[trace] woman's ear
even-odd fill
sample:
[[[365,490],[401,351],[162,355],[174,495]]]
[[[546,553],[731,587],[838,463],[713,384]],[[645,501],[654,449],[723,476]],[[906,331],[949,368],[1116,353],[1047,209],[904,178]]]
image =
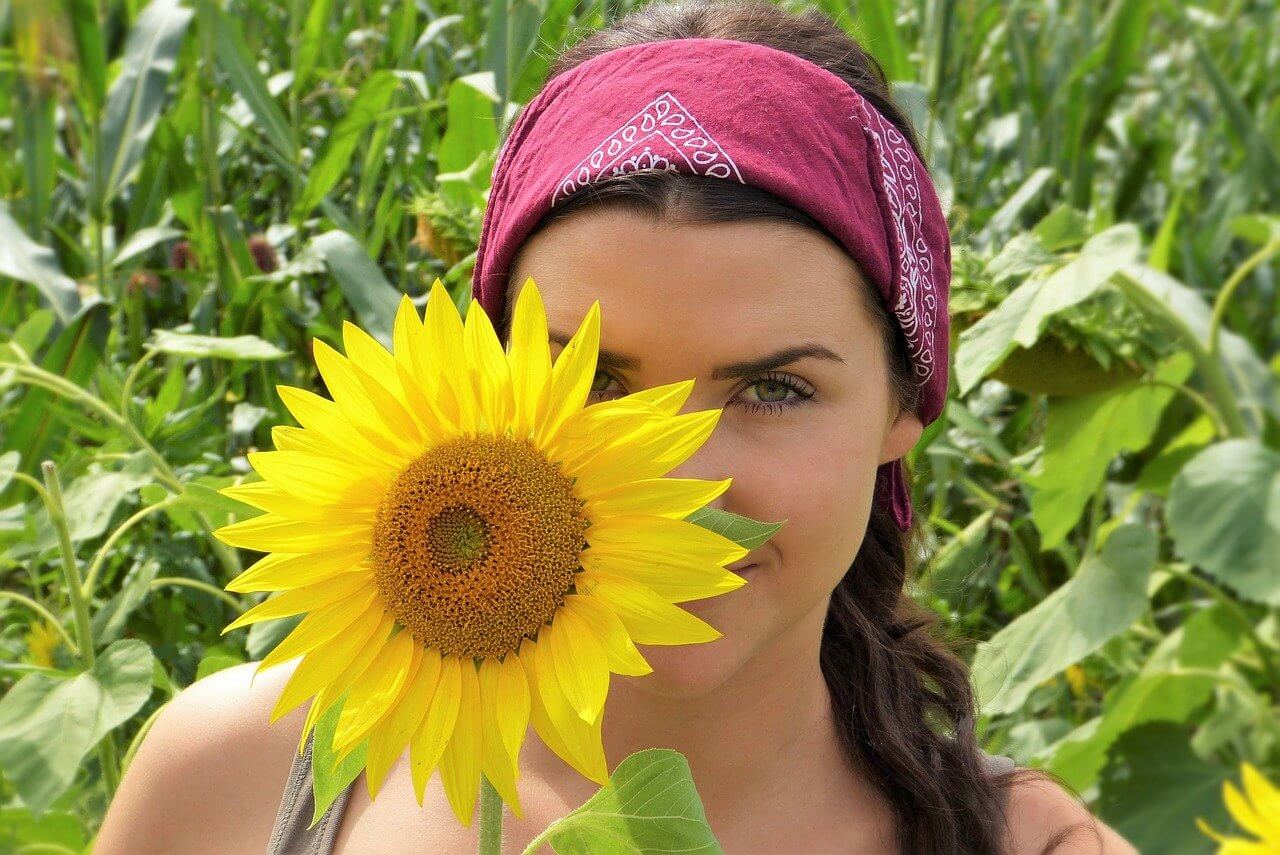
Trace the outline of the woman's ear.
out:
[[[879,463],[885,463],[902,457],[914,447],[923,433],[924,425],[915,412],[900,408],[894,420],[887,430],[883,440]]]

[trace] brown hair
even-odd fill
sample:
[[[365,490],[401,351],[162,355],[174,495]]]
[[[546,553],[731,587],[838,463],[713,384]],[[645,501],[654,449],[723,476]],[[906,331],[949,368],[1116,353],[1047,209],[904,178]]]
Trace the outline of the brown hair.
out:
[[[904,590],[918,527],[901,533],[889,511],[875,504],[861,548],[831,596],[821,644],[820,660],[847,760],[878,785],[895,812],[898,847],[908,853],[1001,853],[1004,824],[1002,789],[1029,772],[1023,770],[992,777],[980,756],[975,735],[975,700],[966,664],[933,635],[937,618],[911,601]],[[550,70],[550,79],[610,49],[677,38],[716,37],[763,44],[801,56],[843,78],[895,125],[920,153],[910,121],[893,102],[882,70],[875,59],[816,9],[790,14],[763,0],[673,0],[640,7],[603,30],[592,33],[563,52]],[[700,224],[755,220],[778,220],[805,225],[841,245],[813,218],[758,187],[683,173],[645,171],[601,178],[574,193],[548,212],[533,232],[583,209],[620,208],[667,223]],[[915,409],[918,394],[903,334],[877,291],[865,286],[857,289],[881,327],[893,394],[902,409]],[[508,299],[496,330],[505,341],[510,331],[514,300]],[[1048,853],[1066,836],[1061,832],[1042,850]]]

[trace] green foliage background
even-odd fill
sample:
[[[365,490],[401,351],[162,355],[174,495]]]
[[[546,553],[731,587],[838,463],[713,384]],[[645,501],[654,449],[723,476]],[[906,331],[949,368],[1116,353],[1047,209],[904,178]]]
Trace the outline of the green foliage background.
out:
[[[513,110],[538,90],[556,49],[628,11],[629,3],[237,0],[19,0],[0,4],[0,621],[0,850],[85,852],[125,765],[161,706],[186,684],[226,666],[263,656],[293,624],[286,619],[220,638],[219,629],[263,595],[233,596],[221,589],[245,560],[208,533],[249,510],[215,491],[249,473],[245,452],[271,446],[270,426],[292,421],[273,388],[279,383],[320,389],[309,354],[312,337],[338,345],[347,318],[386,341],[400,292],[421,301],[437,276],[463,307],[494,155]],[[854,5],[816,4],[876,54],[914,120],[948,208],[955,246],[953,399],[911,455],[927,537],[915,594],[938,612],[973,665],[987,749],[1056,772],[1144,852],[1209,852],[1194,817],[1231,829],[1218,789],[1245,759],[1280,780],[1280,419],[1276,255],[1280,248],[1280,76],[1274,3],[1219,0],[1193,5],[1152,0],[872,0]]]

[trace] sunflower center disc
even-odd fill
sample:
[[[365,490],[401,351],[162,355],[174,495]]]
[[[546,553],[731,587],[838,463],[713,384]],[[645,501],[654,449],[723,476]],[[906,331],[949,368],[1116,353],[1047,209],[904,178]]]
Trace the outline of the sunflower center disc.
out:
[[[533,637],[563,604],[579,562],[589,522],[567,476],[529,443],[498,436],[473,434],[431,447],[402,471],[381,502],[373,529],[372,554],[376,586],[387,609],[419,642],[447,654],[493,657],[518,649],[523,637]]]

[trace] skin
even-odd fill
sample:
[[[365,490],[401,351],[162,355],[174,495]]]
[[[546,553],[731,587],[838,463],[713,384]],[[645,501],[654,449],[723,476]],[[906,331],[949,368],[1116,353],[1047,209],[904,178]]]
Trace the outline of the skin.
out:
[[[793,224],[757,222],[693,226],[652,223],[633,214],[598,209],[557,222],[530,240],[512,276],[517,288],[531,275],[542,293],[553,338],[571,336],[595,299],[602,305],[601,347],[636,361],[628,370],[601,363],[590,402],[692,378],[696,383],[683,412],[723,408],[723,416],[704,446],[667,476],[734,481],[712,505],[757,519],[788,523],[746,559],[757,563],[744,587],[723,596],[681,604],[725,633],[712,643],[674,647],[639,646],[656,671],[642,678],[613,675],[602,735],[610,769],[635,750],[662,745],[683,752],[690,764],[709,820],[727,853],[895,853],[892,817],[872,778],[842,760],[818,657],[827,600],[859,549],[869,515],[876,465],[902,456],[920,438],[922,423],[891,400],[880,334],[857,289],[866,287],[855,264],[826,238]],[[98,843],[97,853],[261,851],[267,840],[305,713],[301,708],[268,727],[268,712],[294,665],[275,667],[249,685],[252,663],[215,674],[183,691],[159,718],[123,779]],[[422,808],[414,800],[408,766],[402,759],[373,803],[360,777],[340,825],[335,850],[346,853],[389,851],[475,852],[477,825],[459,827],[434,776]],[[1009,808],[1009,852],[1037,854],[1055,830],[1083,822],[1091,826],[1055,851],[1064,853],[1137,851],[1054,784],[1015,784]],[[519,853],[540,830],[587,799],[595,789],[544,746],[530,728],[520,759],[523,820],[506,813],[503,852]],[[807,357],[776,369],[772,377],[713,378],[713,368],[802,343],[821,344],[838,358]]]

